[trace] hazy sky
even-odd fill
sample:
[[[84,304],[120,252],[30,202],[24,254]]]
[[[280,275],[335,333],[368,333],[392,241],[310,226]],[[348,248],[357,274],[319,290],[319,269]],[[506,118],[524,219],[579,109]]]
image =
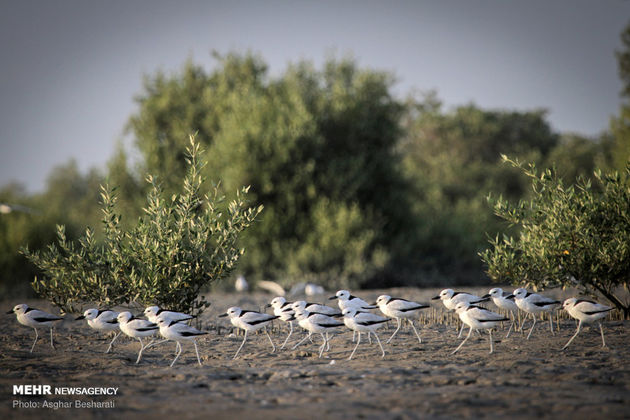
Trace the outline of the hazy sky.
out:
[[[0,187],[13,180],[24,184],[30,192],[41,191],[52,168],[75,158],[83,172],[93,166],[101,167],[111,157],[116,141],[122,138],[127,117],[137,110],[132,97],[141,92],[142,75],[159,69],[176,72],[188,56],[209,70],[216,64],[210,57],[210,50],[259,53],[275,75],[284,71],[287,63],[307,58],[319,66],[332,51],[339,56],[351,53],[361,66],[394,72],[398,80],[394,92],[403,95],[415,88],[423,91],[434,89],[448,108],[472,102],[484,108],[504,108],[523,111],[539,108],[548,108],[551,125],[558,131],[595,135],[607,128],[610,116],[619,112],[621,84],[613,51],[621,47],[619,35],[630,20],[630,0],[551,0],[319,1],[276,1],[38,0],[0,0],[0,60]]]

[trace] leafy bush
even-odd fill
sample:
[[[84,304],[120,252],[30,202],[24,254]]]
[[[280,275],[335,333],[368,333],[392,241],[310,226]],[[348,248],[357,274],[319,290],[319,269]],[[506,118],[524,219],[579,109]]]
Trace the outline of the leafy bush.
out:
[[[598,188],[593,187],[590,180],[580,177],[575,185],[566,186],[553,170],[545,170],[539,176],[534,165],[530,164],[527,168],[517,161],[513,161],[504,156],[504,160],[521,169],[532,180],[533,194],[531,200],[512,205],[501,197],[494,202],[494,212],[498,216],[521,229],[518,237],[497,237],[491,241],[493,247],[479,254],[487,266],[487,273],[494,280],[503,282],[524,283],[539,287],[573,286],[588,294],[600,293],[624,313],[625,318],[630,317],[630,303],[621,296],[621,288],[628,290],[630,276],[630,165],[623,174],[616,172],[603,175],[599,170],[594,173]]]
[[[166,199],[160,186],[151,175],[146,178],[151,185],[143,215],[134,228],[124,232],[121,226],[121,215],[115,212],[116,200],[115,190],[101,186],[103,209],[103,243],[96,242],[92,229],[87,229],[84,236],[75,243],[66,241],[64,226],[57,226],[58,243],[50,245],[46,251],[32,252],[27,248],[22,250],[25,256],[44,273],[44,277],[33,281],[32,286],[36,292],[66,311],[76,310],[76,305],[91,301],[106,306],[126,303],[155,304],[174,310],[199,313],[209,305],[204,296],[199,297],[201,288],[228,275],[244,251],[237,244],[239,234],[253,223],[263,207],[247,208],[245,198],[249,187],[243,188],[236,194],[236,199],[225,206],[216,184],[209,194],[202,195],[201,190],[204,181],[200,173],[204,165],[197,159],[200,153],[199,146],[191,135],[187,156],[188,172],[183,181],[183,192]]]

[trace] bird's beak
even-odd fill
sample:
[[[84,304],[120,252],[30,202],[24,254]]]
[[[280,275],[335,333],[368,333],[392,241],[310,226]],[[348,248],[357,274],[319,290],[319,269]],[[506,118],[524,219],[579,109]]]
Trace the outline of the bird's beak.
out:
[[[512,299],[516,297],[512,294],[509,294],[511,295],[504,297],[507,299]]]
[[[489,294],[487,294],[483,296],[482,299],[486,299],[490,297],[492,295]]]
[[[438,296],[436,296],[430,299],[435,300],[441,299],[440,298],[439,294]]]
[[[12,310],[9,311],[5,313],[8,314],[14,313],[14,311]]]
[[[375,302],[370,304],[372,306],[377,306],[379,305]]]
[[[84,315],[80,315],[82,316],[78,316],[78,317],[74,319],[77,320],[81,320],[85,318],[85,317]]]
[[[225,313],[218,316],[219,317],[227,317],[228,315],[229,314]]]
[[[265,308],[268,308],[272,306],[271,304],[267,304],[266,306],[265,304]]]
[[[329,297],[329,300],[339,299],[338,298],[336,295],[334,296]]]

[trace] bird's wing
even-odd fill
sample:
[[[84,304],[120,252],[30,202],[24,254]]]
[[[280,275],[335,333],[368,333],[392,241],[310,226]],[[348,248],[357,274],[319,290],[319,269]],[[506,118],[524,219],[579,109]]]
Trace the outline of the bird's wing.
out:
[[[579,300],[574,306],[575,309],[587,315],[593,315],[599,313],[611,311],[613,308],[608,306],[591,301],[587,300]]]
[[[491,311],[484,308],[472,306],[468,310],[469,314],[476,320],[480,322],[490,322],[505,321],[509,321],[509,319],[501,315]]]
[[[57,316],[40,310],[35,309],[29,312],[32,318],[38,322],[42,322],[53,321],[62,320],[63,318]]]

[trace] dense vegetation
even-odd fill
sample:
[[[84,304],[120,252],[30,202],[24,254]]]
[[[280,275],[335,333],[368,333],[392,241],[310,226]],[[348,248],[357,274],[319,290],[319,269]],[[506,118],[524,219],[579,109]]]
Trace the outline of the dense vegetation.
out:
[[[248,198],[254,206],[264,205],[265,210],[241,238],[238,246],[247,249],[237,268],[250,279],[271,279],[286,284],[310,280],[334,287],[458,284],[480,284],[489,281],[479,254],[489,247],[488,237],[516,234],[518,226],[506,227],[485,199],[490,195],[514,202],[533,198],[527,173],[502,162],[501,154],[544,168],[555,166],[555,174],[569,186],[580,176],[593,180],[595,170],[623,170],[630,154],[630,105],[624,102],[608,131],[595,138],[555,132],[549,124],[545,110],[486,110],[471,103],[446,110],[435,93],[399,99],[392,95],[393,75],[361,67],[351,59],[329,59],[320,70],[305,61],[290,65],[282,74],[272,78],[263,59],[252,54],[215,55],[216,66],[209,71],[189,61],[175,74],[156,73],[145,78],[144,87],[137,98],[138,112],[130,116],[128,127],[140,156],[139,162],[131,163],[121,146],[104,170],[81,174],[73,162],[52,171],[45,193],[28,195],[17,184],[0,188],[0,202],[22,205],[33,211],[0,214],[0,287],[4,293],[23,293],[36,272],[17,251],[26,244],[34,252],[54,241],[56,224],[64,225],[67,240],[77,239],[86,226],[100,225],[99,184],[116,186],[121,228],[135,227],[151,187],[143,181],[148,172],[159,178],[166,197],[179,192],[187,171],[186,150],[191,132],[206,151],[200,159],[208,162],[201,174],[206,178],[219,181],[228,193],[250,184]],[[622,81],[630,87],[630,25],[622,36],[625,49],[617,53]],[[93,229],[96,243],[107,239]]]

